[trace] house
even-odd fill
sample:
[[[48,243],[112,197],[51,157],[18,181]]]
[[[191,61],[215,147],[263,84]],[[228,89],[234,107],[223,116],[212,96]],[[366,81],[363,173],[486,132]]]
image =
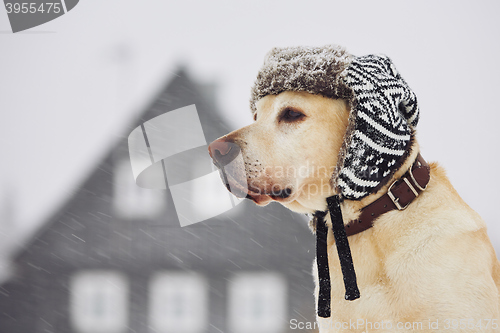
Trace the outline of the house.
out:
[[[76,332],[80,333],[213,332],[262,332],[274,333],[291,331],[290,320],[314,321],[314,303],[311,270],[314,253],[314,237],[308,229],[305,217],[291,212],[277,203],[261,208],[247,200],[225,213],[200,223],[180,228],[171,194],[168,190],[149,190],[136,186],[132,176],[127,144],[127,135],[142,123],[166,112],[195,103],[207,143],[231,130],[219,113],[214,102],[214,85],[203,85],[194,81],[184,69],[180,69],[139,119],[135,119],[83,182],[44,226],[13,258],[14,274],[8,282],[0,286],[0,332],[17,333]],[[196,204],[204,205],[204,200],[196,199]]]

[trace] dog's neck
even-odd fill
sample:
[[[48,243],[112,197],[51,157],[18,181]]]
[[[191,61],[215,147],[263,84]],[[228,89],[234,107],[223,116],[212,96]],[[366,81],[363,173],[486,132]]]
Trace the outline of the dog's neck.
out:
[[[359,218],[362,209],[375,201],[387,193],[389,188],[393,182],[402,177],[411,167],[415,161],[419,153],[419,145],[415,140],[410,148],[410,152],[405,161],[401,165],[401,166],[386,183],[385,185],[381,187],[378,191],[367,196],[359,200],[352,200],[344,199],[341,205],[343,221],[346,226],[350,222]],[[325,208],[323,207],[317,210],[325,210]],[[323,201],[326,202],[326,196]],[[327,223],[331,223],[328,220]]]

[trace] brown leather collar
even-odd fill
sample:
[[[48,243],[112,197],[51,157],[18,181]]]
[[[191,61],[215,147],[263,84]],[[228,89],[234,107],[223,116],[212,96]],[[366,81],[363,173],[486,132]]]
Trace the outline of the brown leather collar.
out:
[[[393,210],[404,210],[421,192],[425,190],[430,178],[430,168],[428,164],[419,153],[412,167],[399,179],[393,182],[389,187],[387,193],[372,203],[362,209],[360,217],[356,220],[350,221],[345,227],[347,236],[351,236],[371,228],[375,219],[387,212]]]

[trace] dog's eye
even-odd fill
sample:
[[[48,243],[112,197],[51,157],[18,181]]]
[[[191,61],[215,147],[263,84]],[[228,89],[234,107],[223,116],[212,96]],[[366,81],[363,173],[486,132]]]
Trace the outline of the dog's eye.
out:
[[[257,112],[255,112],[253,116],[253,120],[256,121],[257,119]]]
[[[306,116],[302,113],[291,109],[285,109],[283,113],[282,112],[281,120],[288,122],[296,121],[301,119]]]

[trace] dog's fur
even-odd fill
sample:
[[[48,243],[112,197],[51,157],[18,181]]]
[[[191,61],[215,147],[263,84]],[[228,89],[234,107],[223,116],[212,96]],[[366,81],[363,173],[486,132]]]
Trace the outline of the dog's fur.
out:
[[[482,323],[482,329],[476,327],[456,330],[463,332],[494,332],[491,323],[486,330],[487,320],[495,319],[500,323],[500,264],[488,237],[484,221],[459,196],[438,164],[431,162],[430,181],[426,190],[403,211],[394,210],[380,216],[372,228],[348,238],[362,298],[354,301],[344,301],[344,286],[333,235],[329,234],[328,251],[332,290],[331,319],[318,318],[321,332],[351,331],[355,332],[384,331],[405,331],[395,325],[422,322],[422,327],[408,329],[425,332],[444,331],[450,320],[474,319],[474,324]],[[326,210],[326,198],[336,193],[330,182],[348,125],[349,105],[345,100],[336,100],[303,92],[286,91],[276,95],[268,95],[257,102],[254,123],[218,139],[239,145],[245,164],[245,171],[232,176],[239,182],[248,184],[248,197],[260,205],[265,205],[274,200],[296,212],[307,213]],[[414,140],[408,157],[390,181],[378,191],[358,201],[344,200],[341,207],[345,223],[357,218],[361,209],[385,193],[392,181],[401,177],[413,163],[419,151],[418,142]],[[303,117],[290,121],[283,118],[283,112],[290,110],[302,113]],[[391,323],[393,329],[372,329],[365,323],[382,323]],[[292,190],[289,196],[273,195],[274,191],[281,191],[285,189]],[[358,324],[365,320],[361,326],[345,325],[354,321]],[[313,274],[318,285],[316,267],[314,263]],[[439,330],[429,326],[437,321]],[[344,323],[339,331],[339,323]]]

